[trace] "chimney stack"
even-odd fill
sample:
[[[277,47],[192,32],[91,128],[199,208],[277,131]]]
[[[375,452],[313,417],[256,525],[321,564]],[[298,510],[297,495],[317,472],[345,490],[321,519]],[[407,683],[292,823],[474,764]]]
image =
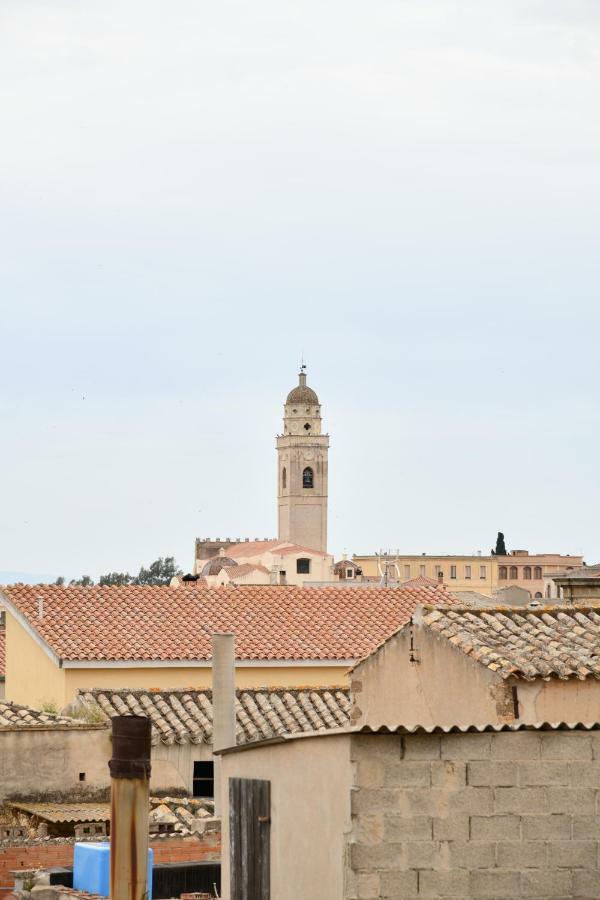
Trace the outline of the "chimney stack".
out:
[[[235,684],[235,636],[230,633],[217,633],[212,635],[212,695],[213,717],[213,752],[236,745]],[[214,786],[215,816],[221,815],[221,759],[217,755],[214,759]]]

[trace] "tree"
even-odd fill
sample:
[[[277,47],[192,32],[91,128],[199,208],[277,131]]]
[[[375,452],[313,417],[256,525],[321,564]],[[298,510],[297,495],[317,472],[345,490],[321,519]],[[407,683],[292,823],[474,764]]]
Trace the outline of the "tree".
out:
[[[74,579],[69,582],[70,586],[90,586],[94,585],[94,580],[89,576],[85,575],[78,579]]]
[[[147,569],[142,566],[137,577],[131,583],[143,585],[164,585],[169,584],[172,578],[177,575],[181,575],[182,571],[177,568],[174,557],[160,557],[151,564]]]
[[[65,583],[65,578],[62,576],[58,576],[55,582],[55,585],[60,586],[64,585]]]
[[[492,555],[503,556],[509,555],[507,553],[504,536],[503,532],[498,532],[495,550],[491,551]]]
[[[111,586],[128,585],[134,582],[135,579],[128,573],[111,572],[101,576],[100,575],[99,584],[103,586]]]

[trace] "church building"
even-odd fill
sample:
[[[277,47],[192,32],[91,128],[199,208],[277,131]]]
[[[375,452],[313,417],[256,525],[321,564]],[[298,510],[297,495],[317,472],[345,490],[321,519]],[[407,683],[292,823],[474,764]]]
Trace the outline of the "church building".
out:
[[[277,475],[278,537],[273,539],[196,539],[194,575],[174,579],[179,584],[188,580],[191,586],[201,580],[209,586],[222,586],[230,584],[304,584],[312,582],[330,582],[333,578],[333,558],[327,551],[328,457],[329,436],[322,433],[321,406],[316,392],[307,385],[306,367],[302,365],[299,375],[299,383],[288,393],[284,407],[283,431],[276,440],[278,462]]]

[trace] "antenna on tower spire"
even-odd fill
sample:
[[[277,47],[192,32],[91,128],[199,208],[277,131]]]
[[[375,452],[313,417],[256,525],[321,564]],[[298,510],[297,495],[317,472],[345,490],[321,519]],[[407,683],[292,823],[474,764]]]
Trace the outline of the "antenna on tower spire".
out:
[[[301,357],[301,364],[300,369],[301,373],[305,371],[307,367],[305,362],[304,361],[304,357],[303,352],[302,350]]]

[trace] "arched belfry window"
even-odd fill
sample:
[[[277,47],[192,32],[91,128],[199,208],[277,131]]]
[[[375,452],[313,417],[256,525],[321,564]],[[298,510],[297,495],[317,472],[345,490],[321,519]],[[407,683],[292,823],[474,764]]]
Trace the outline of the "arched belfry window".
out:
[[[314,482],[313,469],[307,466],[303,471],[302,482],[303,480],[303,488],[313,488]]]
[[[285,490],[287,486],[287,476],[286,467],[284,467],[282,471],[282,489]]]

